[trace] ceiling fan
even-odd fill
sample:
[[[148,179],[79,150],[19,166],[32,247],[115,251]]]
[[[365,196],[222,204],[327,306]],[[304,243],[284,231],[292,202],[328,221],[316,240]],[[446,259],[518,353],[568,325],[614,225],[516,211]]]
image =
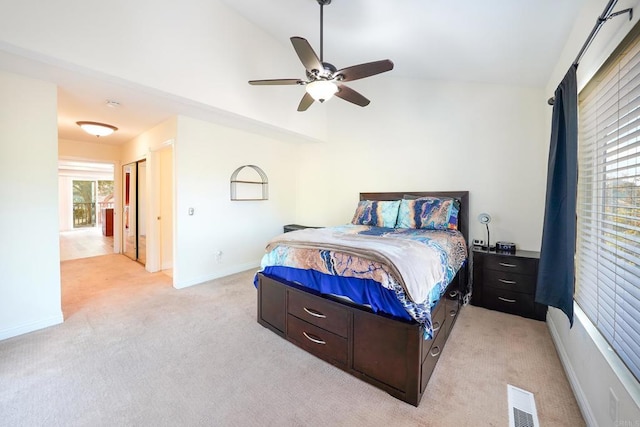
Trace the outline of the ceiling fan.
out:
[[[306,80],[298,79],[286,79],[252,80],[248,83],[252,85],[305,85],[306,92],[298,105],[298,111],[306,111],[314,101],[324,102],[334,95],[354,104],[364,107],[370,103],[369,99],[342,83],[360,79],[392,70],[394,65],[390,60],[382,60],[356,65],[338,70],[335,66],[323,60],[323,7],[331,3],[331,0],[317,0],[320,6],[320,58],[315,52],[306,39],[296,36],[289,38],[300,60],[306,69]]]

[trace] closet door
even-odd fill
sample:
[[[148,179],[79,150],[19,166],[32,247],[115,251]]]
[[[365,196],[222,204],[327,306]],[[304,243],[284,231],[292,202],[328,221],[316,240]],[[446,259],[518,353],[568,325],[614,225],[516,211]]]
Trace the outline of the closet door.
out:
[[[123,191],[124,189],[123,200],[122,243],[122,253],[134,260],[138,260],[137,247],[137,170],[137,162],[123,165]]]

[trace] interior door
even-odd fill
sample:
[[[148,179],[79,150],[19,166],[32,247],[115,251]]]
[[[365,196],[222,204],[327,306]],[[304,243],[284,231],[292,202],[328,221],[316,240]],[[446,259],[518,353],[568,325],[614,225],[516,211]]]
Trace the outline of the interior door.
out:
[[[134,260],[138,260],[137,247],[137,162],[123,165],[123,200],[122,243],[122,251],[125,255]]]

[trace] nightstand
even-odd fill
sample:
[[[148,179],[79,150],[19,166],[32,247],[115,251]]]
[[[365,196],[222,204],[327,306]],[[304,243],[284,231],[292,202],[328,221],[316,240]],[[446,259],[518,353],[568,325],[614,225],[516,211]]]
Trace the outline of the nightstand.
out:
[[[547,305],[535,303],[535,297],[539,257],[539,252],[517,250],[515,253],[496,252],[473,248],[472,252],[473,272],[473,291],[471,303],[475,305],[538,320],[546,320]]]
[[[319,227],[307,226],[295,224],[288,224],[283,227],[285,233],[298,230],[309,228],[321,228]]]

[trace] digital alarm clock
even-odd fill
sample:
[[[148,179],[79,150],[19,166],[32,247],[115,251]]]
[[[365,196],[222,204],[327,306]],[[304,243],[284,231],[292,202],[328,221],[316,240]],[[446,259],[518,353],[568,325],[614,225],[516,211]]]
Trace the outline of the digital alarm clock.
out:
[[[516,247],[515,243],[510,242],[498,241],[495,245],[495,250],[498,252],[502,252],[515,253],[516,251]]]

